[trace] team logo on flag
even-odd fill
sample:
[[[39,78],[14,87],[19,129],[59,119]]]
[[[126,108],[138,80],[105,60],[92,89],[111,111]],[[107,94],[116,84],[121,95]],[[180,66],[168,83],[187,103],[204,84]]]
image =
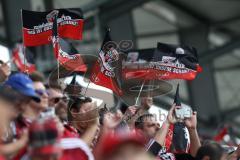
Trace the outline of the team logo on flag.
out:
[[[106,53],[106,54],[102,51],[100,51],[99,56],[99,58],[102,63],[99,64],[103,64],[101,66],[101,72],[105,74],[107,76],[111,77],[115,77],[114,68],[115,70],[116,66],[117,65],[113,64],[119,60],[119,54],[117,50],[113,48],[109,49]]]

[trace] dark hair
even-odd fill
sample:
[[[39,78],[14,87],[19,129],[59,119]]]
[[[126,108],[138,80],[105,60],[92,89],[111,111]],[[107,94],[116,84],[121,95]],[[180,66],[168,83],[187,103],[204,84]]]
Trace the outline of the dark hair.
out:
[[[139,129],[143,129],[143,126],[145,118],[150,118],[154,117],[154,115],[149,113],[145,114],[144,114],[140,116],[139,116],[135,122],[135,128]]]
[[[44,75],[40,72],[37,71],[33,72],[33,73],[29,75],[30,79],[34,82],[44,82]]]
[[[205,157],[203,156],[207,156],[211,159],[209,160],[217,160],[221,159],[222,156],[224,152],[223,148],[218,144],[216,143],[208,143],[208,144],[201,146],[198,151],[196,156],[196,160],[201,160]]]
[[[68,102],[68,107],[67,114],[68,118],[67,118],[69,122],[73,120],[73,119],[72,115],[70,111],[72,111],[74,109],[78,111],[80,110],[82,104],[90,102],[92,102],[92,99],[89,97],[71,97],[71,99],[69,103]]]
[[[69,103],[70,110],[75,109],[78,111],[79,111],[79,108],[80,110],[82,104],[90,102],[92,102],[92,99],[89,97],[75,97],[73,98],[72,99],[72,103]]]
[[[45,84],[46,89],[50,89],[63,90],[63,88],[61,87],[62,86],[57,83],[53,83],[51,84]]]
[[[12,104],[16,103],[20,95],[17,91],[13,90],[10,86],[2,85],[0,85],[0,99],[6,101],[10,103],[14,103]]]

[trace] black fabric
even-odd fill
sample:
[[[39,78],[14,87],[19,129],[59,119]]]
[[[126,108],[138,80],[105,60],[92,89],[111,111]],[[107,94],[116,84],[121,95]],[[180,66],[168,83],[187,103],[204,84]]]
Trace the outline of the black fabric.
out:
[[[198,64],[198,58],[197,51],[194,47],[186,46],[179,46],[167,44],[162,43],[158,43],[157,48],[157,49],[154,56],[154,60],[158,60],[156,61],[162,60],[163,56],[167,56],[176,57],[176,60],[178,60],[182,63],[188,68],[195,70],[197,69],[196,64]],[[179,48],[183,49],[184,53],[185,54],[177,54],[176,50]]]
[[[155,156],[158,156],[158,154],[162,148],[162,147],[159,143],[158,144],[155,140],[152,145],[149,147],[148,152]]]
[[[175,154],[175,156],[176,160],[195,160],[197,159],[193,157],[189,154]]]
[[[41,12],[25,10],[22,10],[22,14],[23,26],[24,28],[33,29],[33,27],[41,24],[42,23],[47,23],[47,21],[46,16],[53,11]],[[70,8],[66,9],[54,9],[58,11],[59,11],[58,16],[58,18],[60,18],[65,15],[69,16],[73,19],[77,19],[79,18],[83,19],[83,14],[81,9],[79,8]],[[34,15],[34,18],[31,17]]]
[[[187,132],[186,134],[187,130],[185,124],[181,122],[178,122],[174,124],[173,137],[172,142],[172,146],[176,152],[177,153],[185,153],[187,151],[188,145],[188,140],[186,136]]]
[[[179,83],[177,86],[176,93],[174,98],[174,102],[176,105],[177,106],[181,106],[181,102],[179,94]]]

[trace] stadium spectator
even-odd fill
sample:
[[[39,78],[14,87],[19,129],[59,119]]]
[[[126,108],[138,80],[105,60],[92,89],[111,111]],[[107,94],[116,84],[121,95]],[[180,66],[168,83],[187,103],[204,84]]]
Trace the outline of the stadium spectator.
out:
[[[48,98],[49,107],[53,107],[55,111],[55,113],[59,118],[61,121],[66,123],[67,121],[67,108],[68,98],[63,93],[62,87],[60,85],[56,84],[53,85],[45,87],[47,88]]]
[[[135,125],[136,129],[141,131],[145,137],[149,140],[147,145],[146,146],[147,150],[154,155],[158,157],[163,159],[167,157],[171,158],[169,159],[173,159],[176,157],[177,159],[186,158],[193,159],[193,157],[195,157],[198,150],[201,145],[199,140],[197,130],[196,131],[197,124],[196,113],[195,111],[190,119],[185,119],[185,124],[187,127],[189,131],[191,143],[190,146],[190,151],[191,155],[184,154],[182,155],[177,154],[175,155],[171,153],[167,153],[166,149],[163,147],[169,130],[170,125],[176,123],[177,121],[174,111],[175,109],[175,105],[173,105],[171,109],[170,109],[166,120],[163,124],[161,128],[159,130],[159,125],[157,124],[156,119],[153,115],[149,114],[146,114],[141,116],[136,120]]]
[[[99,128],[99,122],[98,109],[96,103],[93,103],[91,98],[87,97],[75,97],[74,101],[70,104],[69,109],[69,120],[72,125],[77,129],[79,134],[80,134],[81,139],[85,142],[90,146],[94,145],[96,144],[93,144],[97,134],[98,134]]]
[[[3,61],[0,60],[0,83],[5,81],[11,73],[11,72],[10,68],[8,64],[3,62]]]

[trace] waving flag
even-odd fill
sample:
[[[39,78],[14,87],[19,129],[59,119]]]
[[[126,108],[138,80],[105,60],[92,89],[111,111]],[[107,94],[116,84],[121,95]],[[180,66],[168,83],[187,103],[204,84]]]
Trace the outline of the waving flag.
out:
[[[58,27],[57,20],[57,16],[56,14],[54,19],[53,17],[53,25],[52,38],[52,42],[55,56],[58,60],[59,62],[65,69],[73,71],[86,72],[87,68],[80,54],[70,54],[62,50],[61,46],[60,45],[60,39],[58,35]],[[67,42],[62,39],[62,40],[65,44],[69,44]],[[72,47],[71,45],[70,47]]]
[[[98,85],[111,89],[114,93],[118,95],[122,95],[122,91],[119,86],[117,80],[117,70],[121,68],[118,67],[119,58],[119,54],[117,50],[116,49],[115,44],[111,39],[109,31],[110,33],[109,29],[106,33],[101,49],[99,53],[99,57],[94,67],[93,68],[92,73],[90,77],[90,81]]]
[[[30,63],[30,61],[28,61],[28,56],[29,58],[30,54],[32,55],[29,50],[26,50],[25,61],[24,59],[24,55],[23,48],[22,44],[17,44],[15,48],[13,49],[12,54],[13,57],[13,61],[16,65],[19,70],[19,71],[24,72],[32,73],[32,72],[36,71],[36,68],[34,64]]]
[[[198,63],[198,58],[196,49],[192,47],[186,46],[178,46],[161,43],[158,43],[157,49],[151,49],[137,50],[127,53],[127,59],[123,63],[123,76],[125,79],[142,78],[147,80],[158,79],[178,79],[193,80],[200,71],[201,73],[202,69]]]
[[[27,46],[36,46],[41,45],[48,44],[51,42],[52,30],[53,21],[53,17],[56,13],[58,16],[57,22],[59,25],[59,36],[63,38],[66,38],[80,40],[82,39],[83,25],[83,16],[82,12],[80,8],[71,8],[69,9],[56,9],[51,11],[45,12],[39,12],[24,10],[22,10],[22,15],[23,27],[22,29],[23,33],[24,45]]]

